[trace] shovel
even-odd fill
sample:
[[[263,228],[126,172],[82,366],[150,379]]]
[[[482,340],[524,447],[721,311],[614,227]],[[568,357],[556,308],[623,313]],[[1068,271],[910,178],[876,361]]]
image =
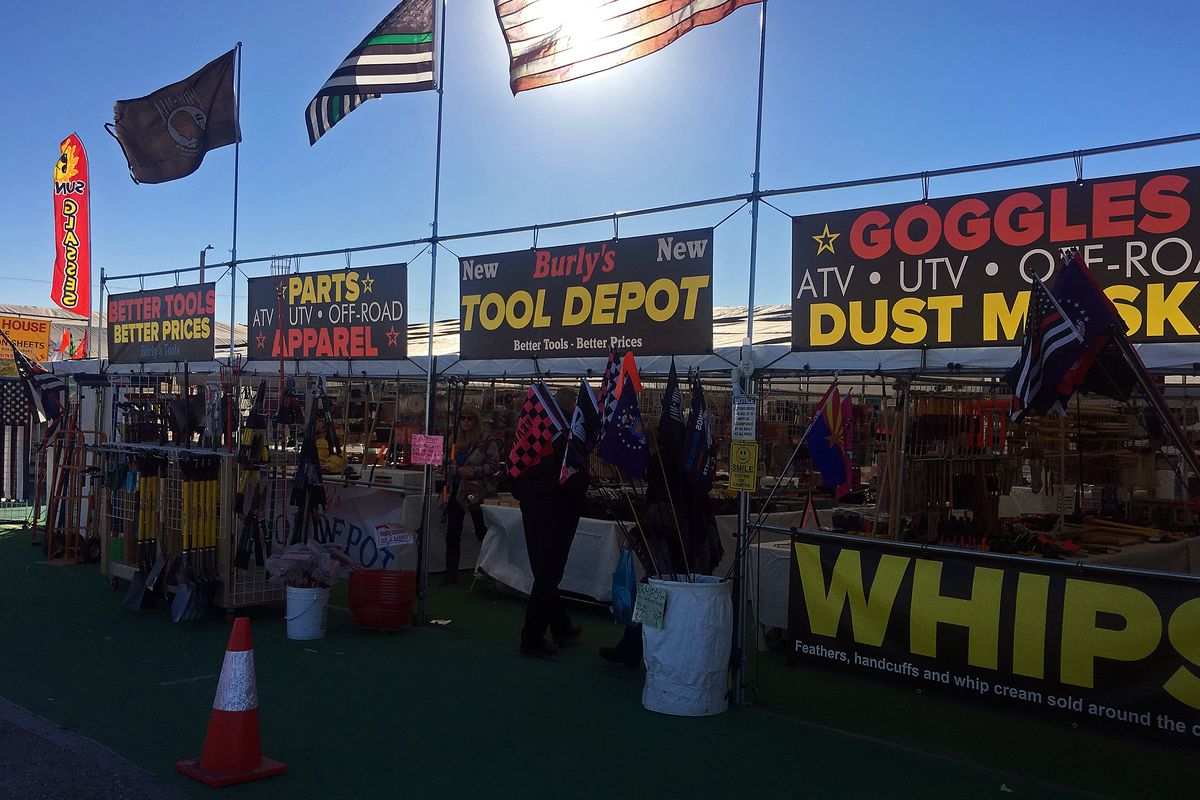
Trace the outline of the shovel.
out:
[[[166,461],[155,455],[151,460],[148,482],[148,504],[143,506],[145,512],[143,516],[146,524],[146,554],[145,563],[149,566],[144,593],[141,598],[140,609],[154,608],[162,598],[162,588],[157,579],[165,565],[165,558],[159,548],[160,516],[159,512],[162,478]],[[151,582],[151,575],[156,579]]]
[[[190,461],[183,461],[180,465],[182,479],[181,484],[182,506],[181,511],[183,516],[181,532],[182,536],[181,575],[170,610],[172,621],[178,622],[186,618],[190,605],[194,602],[195,592],[195,535],[194,483]]]
[[[123,607],[132,610],[140,610],[146,587],[145,542],[145,513],[143,507],[143,482],[138,471],[141,464],[132,465],[129,474],[128,490],[134,493],[134,518],[133,522],[136,543],[135,548],[138,570],[132,578],[126,594],[122,602]]]

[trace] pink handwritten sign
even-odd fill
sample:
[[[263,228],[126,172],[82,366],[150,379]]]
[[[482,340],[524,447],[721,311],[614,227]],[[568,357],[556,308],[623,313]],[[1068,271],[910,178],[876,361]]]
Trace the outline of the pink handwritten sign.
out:
[[[444,445],[444,435],[434,435],[412,434],[410,444],[410,463],[417,465],[439,465],[442,461],[442,457]]]

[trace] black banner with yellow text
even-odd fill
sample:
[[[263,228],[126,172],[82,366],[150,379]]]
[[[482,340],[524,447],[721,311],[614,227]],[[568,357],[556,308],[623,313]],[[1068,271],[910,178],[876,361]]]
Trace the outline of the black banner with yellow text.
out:
[[[107,336],[108,358],[111,363],[196,362],[211,361],[214,356],[215,283],[195,284],[108,296],[107,305]]]
[[[377,266],[256,278],[248,280],[248,360],[300,359],[363,360],[406,359],[407,353],[407,264]]]
[[[1039,563],[965,551],[936,550],[852,537],[797,533],[793,535],[789,599],[789,650],[798,659],[880,677],[915,687],[935,688],[1006,703],[1017,710],[1036,710],[1060,714],[1079,724],[1116,724],[1129,731],[1200,742],[1200,580],[1116,570],[1088,570],[1062,562]]]
[[[1050,281],[1061,249],[1076,246],[1119,312],[1135,341],[1161,343],[1200,342],[1200,288],[1200,167],[977,194],[797,217],[793,221],[793,350],[806,351],[998,346],[1020,344],[1032,275]]]
[[[581,244],[540,248],[460,259],[460,354],[463,359],[581,357],[605,356],[610,351],[632,351],[638,355],[679,355],[711,352],[712,341],[713,228]]]

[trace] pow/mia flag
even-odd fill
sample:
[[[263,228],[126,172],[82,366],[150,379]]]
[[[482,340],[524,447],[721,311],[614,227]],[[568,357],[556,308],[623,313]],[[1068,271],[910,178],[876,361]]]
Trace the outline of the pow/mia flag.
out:
[[[186,79],[162,88],[144,97],[116,102],[114,110],[115,121],[104,127],[119,142],[127,160],[131,176],[136,183],[161,183],[187,176],[199,167],[207,151],[241,141],[233,82],[236,48],[211,62]]]

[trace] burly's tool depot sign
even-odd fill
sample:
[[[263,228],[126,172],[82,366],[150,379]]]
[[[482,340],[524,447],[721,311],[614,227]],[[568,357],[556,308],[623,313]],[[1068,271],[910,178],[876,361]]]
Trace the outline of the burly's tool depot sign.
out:
[[[248,280],[248,356],[249,360],[302,359],[403,359],[407,357],[407,272],[406,263],[258,278]]]
[[[1200,580],[1114,570],[1088,572],[1064,561],[1039,563],[970,552],[926,549],[855,537],[794,533],[789,606],[789,650],[799,660],[867,674],[909,685],[1000,701],[1016,709],[1065,715],[1073,722],[1116,725],[1125,730],[1191,742],[1200,741]]]
[[[107,341],[109,361],[114,364],[126,363],[209,361],[214,357],[215,300],[215,283],[193,285],[151,290],[109,296],[107,306]]]
[[[696,354],[712,350],[713,228],[529,250],[460,259],[460,352],[463,359],[604,356],[611,350],[647,355]]]
[[[798,351],[965,347],[1019,344],[1033,275],[1051,281],[1061,249],[1075,246],[1115,304],[1136,342],[1200,342],[1200,168],[1188,168],[877,207],[804,216],[793,219],[793,348]]]

